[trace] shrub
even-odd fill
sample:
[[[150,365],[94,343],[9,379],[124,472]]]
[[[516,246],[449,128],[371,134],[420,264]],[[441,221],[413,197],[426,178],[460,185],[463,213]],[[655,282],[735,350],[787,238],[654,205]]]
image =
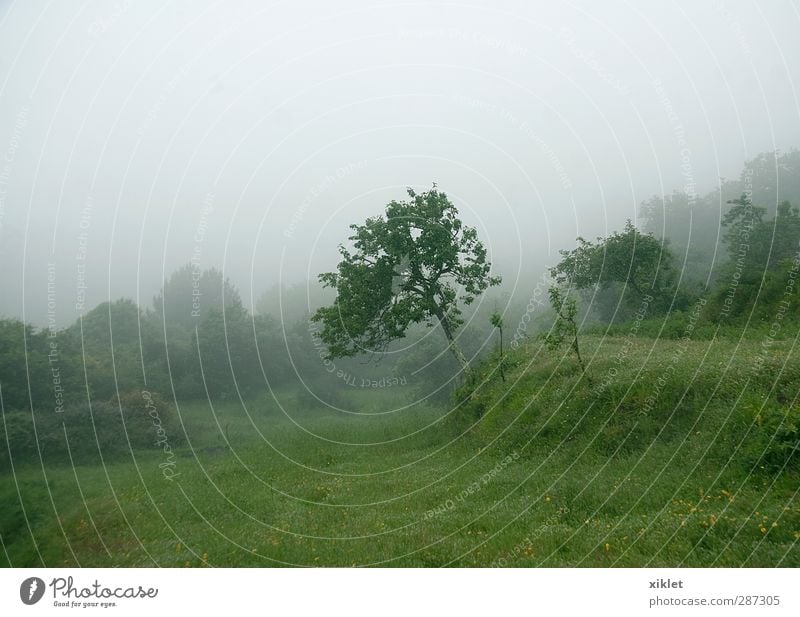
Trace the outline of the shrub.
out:
[[[800,406],[794,406],[788,407],[775,404],[768,404],[758,411],[754,419],[755,425],[750,433],[750,437],[744,447],[744,463],[750,467],[756,467],[771,474],[777,473],[781,471],[800,469]]]
[[[44,412],[7,412],[3,417],[8,438],[7,447],[0,450],[0,467],[10,467],[10,458],[15,463],[42,460],[48,463],[87,463],[121,456],[133,450],[162,448],[166,438],[172,447],[180,443],[177,417],[173,407],[165,403],[157,394],[129,391],[115,396],[108,402],[66,406],[64,413]]]

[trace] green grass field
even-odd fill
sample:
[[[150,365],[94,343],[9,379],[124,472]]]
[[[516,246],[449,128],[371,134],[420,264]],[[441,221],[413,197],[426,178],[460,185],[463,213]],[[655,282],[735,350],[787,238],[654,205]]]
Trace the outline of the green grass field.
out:
[[[214,406],[197,403],[179,408],[187,438],[176,450],[173,480],[164,479],[164,453],[153,450],[91,466],[19,466],[1,477],[3,566],[509,566],[662,567],[685,566],[800,566],[800,455],[797,451],[800,367],[794,341],[777,341],[765,348],[761,340],[686,341],[620,337],[585,337],[583,353],[589,361],[589,377],[581,377],[571,357],[545,352],[535,342],[508,355],[505,383],[489,362],[483,365],[473,387],[462,389],[451,408],[413,402],[413,389],[343,393],[349,412],[305,408],[300,398],[280,397],[286,413],[270,399]]]

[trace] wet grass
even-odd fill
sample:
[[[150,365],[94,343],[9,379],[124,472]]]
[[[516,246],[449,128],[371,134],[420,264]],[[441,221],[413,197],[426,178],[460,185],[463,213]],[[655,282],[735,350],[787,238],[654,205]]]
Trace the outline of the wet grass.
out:
[[[4,566],[492,566],[800,566],[800,473],[796,448],[800,367],[792,341],[777,341],[765,352],[759,340],[689,341],[619,337],[586,337],[584,353],[590,359],[588,375],[581,375],[570,356],[548,353],[533,343],[508,355],[505,383],[487,362],[474,385],[461,391],[462,403],[450,410],[422,404],[383,414],[405,400],[397,393],[356,392],[338,397],[354,414],[323,408],[297,410],[298,400],[281,408],[270,399],[214,407],[198,403],[180,407],[187,438],[169,465],[176,477],[164,478],[165,453],[149,451],[104,464],[46,467],[28,464],[0,477],[2,560]]]

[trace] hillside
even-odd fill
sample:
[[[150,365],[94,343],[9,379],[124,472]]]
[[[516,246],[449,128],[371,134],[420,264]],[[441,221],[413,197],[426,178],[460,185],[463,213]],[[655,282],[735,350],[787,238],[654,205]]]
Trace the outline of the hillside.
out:
[[[290,420],[268,400],[251,401],[246,408],[231,403],[211,409],[201,404],[180,408],[187,443],[176,448],[178,477],[166,481],[153,451],[137,453],[134,461],[44,469],[32,463],[0,479],[4,507],[1,526],[6,566],[268,566],[272,565],[507,566],[800,566],[800,456],[798,452],[800,365],[795,339],[777,340],[765,347],[761,339],[672,340],[620,335],[611,337],[587,336],[580,339],[589,370],[583,379],[571,356],[546,351],[533,339],[506,356],[506,382],[501,381],[494,357],[479,368],[475,384],[460,389],[450,410],[418,404],[391,414],[375,412],[354,396],[350,408],[360,405],[364,415],[298,410]],[[219,444],[221,423],[230,436],[231,450]]]

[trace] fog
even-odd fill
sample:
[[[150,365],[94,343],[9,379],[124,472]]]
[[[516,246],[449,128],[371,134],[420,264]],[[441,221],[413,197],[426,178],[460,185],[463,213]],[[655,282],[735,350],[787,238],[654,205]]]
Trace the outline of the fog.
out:
[[[80,1],[0,1],[0,567],[404,567],[759,568],[800,567],[800,344],[800,3],[796,0],[541,2],[522,0]],[[770,576],[768,596],[721,590],[713,600],[775,606],[788,595]],[[15,580],[25,605],[40,600],[45,579],[24,575]],[[491,585],[478,594],[436,594],[481,610],[493,600]],[[429,593],[404,594],[427,609],[394,606],[396,614],[430,613]],[[651,607],[678,600],[650,591]],[[626,599],[616,593],[610,605],[618,616]],[[592,594],[594,613],[602,614],[603,598]]]
[[[713,190],[723,178],[737,177],[745,160],[760,152],[790,149],[800,144],[800,107],[794,79],[800,69],[800,10],[791,2],[632,3],[428,2],[119,2],[75,5],[34,1],[3,3],[0,26],[0,240],[3,261],[0,314],[44,325],[49,295],[56,300],[57,322],[65,325],[100,302],[124,296],[148,306],[170,272],[187,263],[224,270],[249,305],[276,282],[304,284],[334,266],[349,225],[381,213],[388,201],[404,198],[406,186],[424,190],[435,183],[457,204],[466,223],[476,226],[508,288],[530,288],[532,277],[578,237],[603,235],[640,215],[639,205],[651,196],[683,191],[692,196]]]

